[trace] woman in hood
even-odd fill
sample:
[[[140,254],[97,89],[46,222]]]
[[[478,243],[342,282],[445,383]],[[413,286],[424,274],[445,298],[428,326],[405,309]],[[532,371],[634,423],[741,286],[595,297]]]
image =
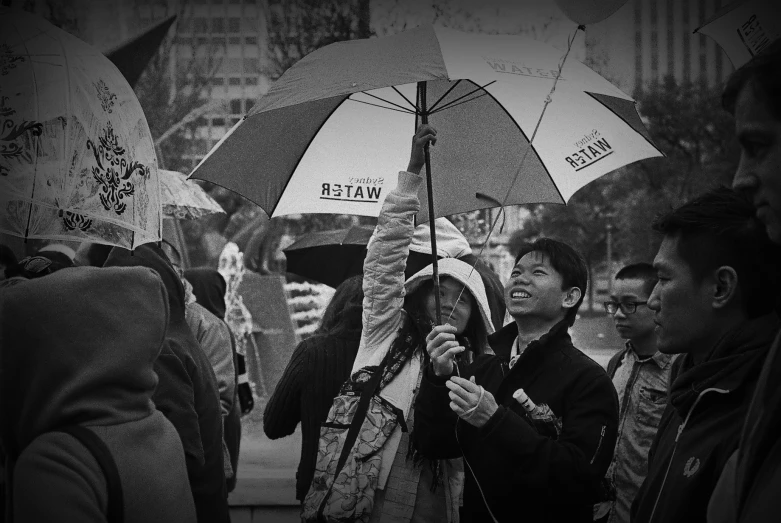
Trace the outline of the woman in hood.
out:
[[[398,187],[387,195],[364,264],[364,291],[362,336],[352,371],[380,363],[398,338],[415,345],[412,355],[395,377],[378,394],[402,411],[410,431],[414,434],[413,401],[422,375],[421,370],[429,362],[425,347],[426,337],[436,323],[434,286],[432,280],[433,268],[430,264],[404,282],[404,270],[414,229],[413,219],[419,208],[418,192],[423,179],[419,174],[424,162],[424,145],[436,142],[436,132],[427,125],[421,125],[414,138],[408,171],[399,173]],[[416,452],[410,442],[414,438],[397,426],[382,448],[382,460],[372,514],[370,521],[457,522],[464,469],[459,460],[430,460]],[[470,354],[479,354],[488,350],[487,335],[494,331],[484,286],[480,275],[468,264],[453,258],[439,260],[440,290],[442,321],[455,326],[466,357]]]
[[[0,296],[3,342],[0,346],[0,423],[3,449],[6,454],[6,520],[18,523],[49,521],[106,522],[110,507],[121,505],[124,522],[194,522],[195,508],[188,480],[182,444],[173,424],[156,410],[151,398],[159,381],[153,369],[164,342],[168,312],[166,291],[159,277],[152,271],[141,267],[104,269],[82,267],[62,271],[3,290]],[[102,472],[101,461],[78,439],[62,431],[75,426],[85,428],[107,447],[121,486],[119,493],[109,490],[110,474]]]

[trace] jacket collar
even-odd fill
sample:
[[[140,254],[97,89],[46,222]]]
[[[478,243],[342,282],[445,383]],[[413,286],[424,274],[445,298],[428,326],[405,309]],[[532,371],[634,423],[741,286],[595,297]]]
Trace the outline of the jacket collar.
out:
[[[488,337],[489,344],[496,354],[505,360],[509,360],[513,344],[518,335],[518,329],[517,324],[513,321]],[[523,354],[529,354],[534,353],[558,340],[570,339],[568,331],[569,326],[567,320],[563,319],[552,327],[549,331],[538,339],[530,342]]]
[[[664,370],[668,368],[671,364],[673,359],[673,355],[664,354],[658,351],[649,359],[658,366],[660,370]],[[625,354],[630,352],[634,354],[635,358],[639,360],[641,357],[636,353],[633,345],[630,340],[627,340],[625,344],[626,348],[624,352]]]

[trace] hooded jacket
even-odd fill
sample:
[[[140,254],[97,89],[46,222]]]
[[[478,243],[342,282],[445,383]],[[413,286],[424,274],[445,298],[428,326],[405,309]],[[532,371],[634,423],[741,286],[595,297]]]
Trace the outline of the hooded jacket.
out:
[[[166,292],[158,275],[146,268],[99,269],[86,267],[69,269],[4,290],[0,298],[3,343],[0,352],[0,425],[2,429],[2,446],[7,454],[9,495],[16,523],[50,521],[105,522],[108,497],[105,477],[92,453],[73,437],[55,430],[73,425],[86,426],[106,444],[118,468],[123,493],[125,522],[193,522],[196,513],[190,490],[182,445],[174,426],[153,405],[151,398],[158,380],[152,368],[164,342],[167,316]]]
[[[728,458],[736,450],[742,425],[757,378],[780,323],[774,313],[760,318],[750,320],[728,333],[718,342],[704,362],[693,366],[690,356],[679,359],[673,370],[670,400],[661,420],[658,431],[650,450],[648,474],[632,506],[632,522],[651,523],[706,522],[707,504]]]
[[[500,523],[522,520],[533,522],[585,523],[592,521],[592,505],[597,496],[599,486],[611,460],[617,434],[618,407],[617,396],[611,381],[599,365],[574,347],[564,319],[537,340],[530,343],[511,370],[506,363],[519,330],[516,323],[510,323],[488,338],[495,355],[480,355],[468,368],[459,364],[460,375],[466,378],[474,376],[477,383],[493,395],[499,408],[485,425],[479,429],[460,420],[449,407],[450,401],[445,383],[449,377],[438,377],[427,366],[416,403],[418,430],[415,443],[427,455],[449,458],[464,456],[471,469],[466,475],[463,510],[465,523],[480,523],[491,520],[489,509]],[[548,405],[562,423],[561,434],[554,440],[539,434],[526,419],[525,411],[511,395],[521,387],[535,403]]]
[[[418,286],[430,276],[430,266],[404,283],[404,271],[414,227],[413,218],[419,209],[417,193],[422,177],[408,172],[400,172],[397,187],[387,195],[373,236],[369,243],[367,255],[364,263],[362,331],[358,352],[353,365],[353,372],[369,365],[378,365],[387,353],[405,321],[404,302],[405,296],[417,290]],[[410,411],[420,375],[421,357],[412,357],[402,368],[395,378],[380,391],[380,395],[403,412],[409,425]],[[490,312],[481,278],[468,264],[450,258],[440,260],[440,276],[450,276],[467,285],[475,299],[486,333],[491,334],[494,329],[490,319]],[[391,483],[389,476],[402,439],[402,429],[398,426],[388,439],[382,450],[382,459],[379,476],[378,489],[384,489]]]
[[[227,487],[229,493],[234,489],[237,481],[237,472],[241,433],[241,410],[238,399],[237,375],[238,361],[234,336],[224,319],[226,310],[225,304],[226,282],[217,270],[206,268],[184,270],[185,277],[197,302],[186,304],[186,320],[212,365],[217,381],[223,419],[223,436],[230,463],[229,469],[226,463]]]
[[[145,266],[157,272],[166,288],[170,313],[162,352],[155,365],[155,371],[160,379],[152,399],[157,407],[175,426],[184,446],[188,474],[198,517],[200,523],[223,522],[229,520],[222,447],[222,421],[216,379],[208,359],[185,321],[185,297],[183,284],[162,250],[155,245],[145,244],[136,248],[133,253],[123,248],[115,247],[109,255],[103,267],[126,266]]]

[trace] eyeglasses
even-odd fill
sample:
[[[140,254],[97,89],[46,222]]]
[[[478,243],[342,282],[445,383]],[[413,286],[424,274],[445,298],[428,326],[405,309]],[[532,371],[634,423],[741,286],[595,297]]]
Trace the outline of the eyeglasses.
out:
[[[621,302],[607,301],[603,303],[606,312],[611,315],[615,314],[620,307],[622,313],[626,314],[626,315],[635,313],[638,305],[645,305],[649,302],[645,301],[641,302]]]

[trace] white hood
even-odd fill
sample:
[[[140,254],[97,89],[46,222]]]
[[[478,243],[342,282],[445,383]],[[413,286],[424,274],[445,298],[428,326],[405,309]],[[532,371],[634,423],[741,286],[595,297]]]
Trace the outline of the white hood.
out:
[[[489,336],[495,330],[491,320],[491,315],[483,282],[479,272],[469,264],[453,258],[443,258],[438,261],[439,277],[447,276],[451,277],[465,285],[477,302],[486,331]],[[407,295],[414,293],[424,282],[430,280],[433,274],[433,265],[428,265],[409,278],[405,283],[405,290]]]

